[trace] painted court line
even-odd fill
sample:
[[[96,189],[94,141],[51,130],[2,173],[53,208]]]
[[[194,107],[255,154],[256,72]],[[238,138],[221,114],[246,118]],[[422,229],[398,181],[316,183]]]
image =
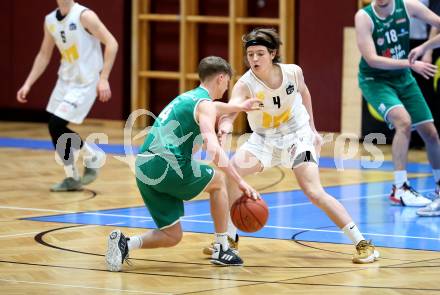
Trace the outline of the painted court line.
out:
[[[36,231],[38,232],[31,232],[16,234],[4,235],[0,235],[0,239],[4,238],[17,237],[22,236],[33,235],[41,233],[41,231]],[[87,228],[87,229],[95,227],[106,226],[111,226],[124,224],[124,222],[115,222],[117,223],[112,223],[101,225],[87,225],[83,227],[82,228],[82,229]],[[74,230],[77,228],[67,228],[69,229],[65,229],[64,231]]]
[[[106,288],[94,287],[82,285],[60,284],[53,283],[39,282],[28,281],[18,280],[0,279],[0,281],[8,283],[16,284],[20,283],[21,284],[32,284],[50,286],[58,287],[73,288],[89,289],[94,290],[100,290],[116,292],[136,293],[143,294],[154,294],[165,295],[169,294],[172,295],[172,293],[151,292],[149,291],[132,290],[122,289]]]

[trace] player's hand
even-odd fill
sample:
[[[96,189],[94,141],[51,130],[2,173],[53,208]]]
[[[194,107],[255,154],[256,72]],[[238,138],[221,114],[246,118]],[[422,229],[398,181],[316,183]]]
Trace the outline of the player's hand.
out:
[[[437,70],[437,66],[432,64],[427,63],[420,61],[416,61],[410,66],[412,70],[413,70],[422,76],[426,79],[428,79],[436,74]]]
[[[248,197],[253,199],[256,200],[261,198],[260,194],[252,187],[243,180],[242,179],[239,183],[239,187],[242,192]]]
[[[320,146],[318,147],[322,146],[323,142],[323,137],[315,130],[314,129],[314,133],[313,144],[315,146]]]
[[[98,97],[101,102],[107,102],[111,97],[111,91],[109,83],[107,79],[100,79],[97,86]]]
[[[323,138],[315,129],[314,132],[313,144],[315,148],[316,153],[319,157],[321,149],[321,148],[323,144]]]
[[[21,103],[27,103],[27,99],[26,98],[30,90],[30,87],[25,84],[19,89],[19,90],[16,97],[17,101]]]
[[[239,105],[242,110],[242,111],[246,112],[256,110],[260,110],[263,106],[262,101],[256,98],[249,98],[251,99],[247,99]]]
[[[416,47],[410,51],[409,56],[408,54],[408,59],[411,65],[415,63],[420,57],[424,55],[426,50],[425,50],[424,46],[420,45],[421,46]]]

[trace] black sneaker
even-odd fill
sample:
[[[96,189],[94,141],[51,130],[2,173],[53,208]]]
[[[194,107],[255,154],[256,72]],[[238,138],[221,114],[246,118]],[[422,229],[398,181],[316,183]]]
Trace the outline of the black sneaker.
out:
[[[229,246],[234,253],[238,255],[239,253],[238,249],[239,241],[239,237],[237,233],[234,240],[228,235],[227,239],[228,239]],[[214,248],[215,242],[212,242],[211,244],[203,248],[202,253],[211,257],[214,252]]]
[[[213,250],[214,250],[210,260],[212,264],[214,264],[224,266],[242,266],[243,262],[241,258],[230,248],[227,249],[229,250],[224,251],[220,244],[216,243],[213,246]]]
[[[107,251],[105,257],[107,268],[111,271],[121,271],[123,262],[128,260],[128,247],[127,242],[128,238],[123,235],[120,230],[113,230],[110,234],[108,238],[108,246]]]

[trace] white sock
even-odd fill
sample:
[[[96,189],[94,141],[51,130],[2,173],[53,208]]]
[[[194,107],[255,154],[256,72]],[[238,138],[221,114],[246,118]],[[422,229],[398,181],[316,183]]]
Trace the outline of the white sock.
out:
[[[360,232],[358,228],[354,222],[350,222],[350,223],[343,227],[342,229],[345,235],[349,237],[352,242],[356,245],[361,241],[365,239],[361,232]]]
[[[233,223],[232,222],[230,217],[229,215],[228,222],[227,233],[229,237],[233,239],[235,241],[237,233],[237,229]]]
[[[221,244],[223,251],[225,251],[229,249],[229,244],[227,238],[228,233],[215,233],[215,239],[216,243],[217,243]]]
[[[405,170],[401,170],[399,171],[394,171],[394,183],[397,188],[403,187],[402,186],[403,184],[408,181],[407,178],[407,171]]]
[[[439,183],[440,179],[440,169],[433,169],[433,175],[436,183]]]
[[[138,249],[142,248],[143,242],[143,240],[141,236],[131,236],[127,243],[129,251],[133,250],[134,249]]]
[[[75,180],[79,180],[80,179],[78,170],[74,164],[70,165],[66,165],[64,166],[64,170],[66,174],[67,177],[71,177],[75,179]]]

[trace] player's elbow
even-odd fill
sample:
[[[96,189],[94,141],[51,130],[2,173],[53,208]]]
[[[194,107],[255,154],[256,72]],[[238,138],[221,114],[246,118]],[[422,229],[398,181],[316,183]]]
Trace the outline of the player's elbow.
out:
[[[375,57],[369,56],[364,56],[364,58],[366,62],[369,66],[373,68],[377,68],[379,67],[379,63],[377,59]]]

